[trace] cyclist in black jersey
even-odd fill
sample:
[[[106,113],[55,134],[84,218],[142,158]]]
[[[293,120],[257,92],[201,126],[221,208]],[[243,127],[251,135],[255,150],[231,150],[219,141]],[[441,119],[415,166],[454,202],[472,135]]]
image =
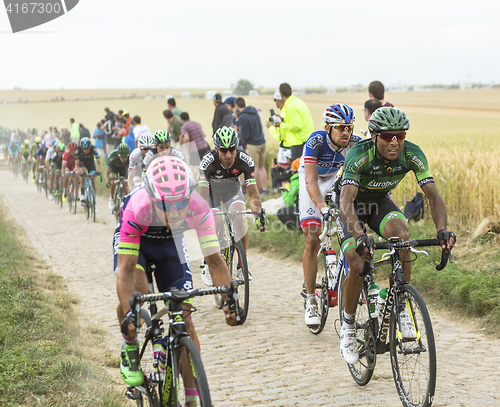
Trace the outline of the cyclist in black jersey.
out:
[[[391,107],[381,107],[374,112],[368,122],[371,138],[358,143],[347,153],[341,187],[339,207],[340,215],[336,220],[341,246],[349,265],[349,272],[345,281],[344,295],[345,301],[344,316],[340,334],[340,354],[349,365],[358,362],[358,350],[355,323],[355,315],[357,304],[363,285],[364,277],[359,276],[365,261],[369,259],[369,252],[367,246],[367,236],[364,230],[364,223],[368,224],[375,232],[384,238],[397,237],[406,241],[409,239],[407,222],[400,210],[388,196],[388,192],[397,186],[409,170],[414,172],[421,188],[428,198],[433,219],[438,232],[437,236],[443,250],[451,250],[456,240],[455,235],[447,230],[447,215],[446,206],[442,197],[439,193],[429,170],[425,156],[418,146],[410,142],[405,142],[406,132],[409,128],[409,121],[404,111]],[[405,257],[409,258],[408,251],[401,251],[405,280],[409,282],[411,275],[411,261],[405,261]],[[444,243],[449,235],[449,244]]]
[[[102,166],[99,154],[97,148],[91,144],[91,140],[87,137],[85,137],[80,140],[80,145],[75,151],[75,169],[81,173],[88,174],[92,176],[92,182],[95,191],[95,177],[96,169],[94,160],[96,160],[98,165],[98,171],[100,174]],[[83,181],[81,181],[79,176],[80,189],[81,193],[80,200],[84,199],[84,194]]]
[[[49,184],[50,189],[54,191],[52,196],[58,196],[59,182],[60,182],[61,172],[63,157],[65,150],[65,146],[63,143],[59,143],[54,147],[54,151],[50,159],[50,163],[53,175],[50,179],[50,186]],[[54,180],[55,180],[55,189],[53,190]]]
[[[246,203],[239,182],[239,176],[243,173],[246,183],[251,211],[260,212],[262,207],[262,202],[256,185],[254,164],[252,158],[242,150],[238,148],[239,140],[237,133],[232,129],[225,126],[216,131],[213,138],[215,147],[204,155],[199,167],[200,171],[199,193],[208,202],[213,211],[220,211],[221,201],[227,211],[246,211]],[[247,224],[244,216],[238,216],[235,221],[236,234],[240,237],[246,251],[249,243]],[[261,231],[265,231],[266,226],[261,223],[258,215],[254,215],[257,228]],[[217,216],[215,221],[220,223],[221,219]]]
[[[108,205],[109,209],[113,210],[114,205],[113,198],[116,187],[116,181],[110,182],[110,178],[117,178],[122,177],[127,178],[128,173],[130,149],[128,145],[124,143],[118,145],[116,150],[112,151],[108,159],[106,171],[105,173],[106,187],[110,189],[110,193]],[[124,196],[129,194],[128,182],[123,182]]]
[[[159,130],[154,134],[153,139],[154,147],[149,150],[144,157],[143,162],[143,171],[145,172],[147,168],[154,158],[155,158],[159,155],[165,155],[174,156],[184,161],[184,156],[180,151],[173,147],[171,147],[172,138],[171,134],[167,131],[163,130]]]

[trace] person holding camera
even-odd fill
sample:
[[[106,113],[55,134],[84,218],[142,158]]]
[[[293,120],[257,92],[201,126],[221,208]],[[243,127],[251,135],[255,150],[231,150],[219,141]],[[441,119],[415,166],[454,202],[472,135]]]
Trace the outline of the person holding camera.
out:
[[[287,151],[290,152],[290,160],[291,156],[290,147],[287,142],[287,141],[281,134],[280,127],[276,124],[281,124],[284,119],[284,113],[276,114],[273,108],[272,110],[271,108],[269,120],[266,122],[266,126],[269,130],[270,134],[280,143],[277,158],[277,165],[280,167],[290,167],[287,163]],[[279,91],[275,91],[273,98],[277,108],[281,110],[284,104]]]

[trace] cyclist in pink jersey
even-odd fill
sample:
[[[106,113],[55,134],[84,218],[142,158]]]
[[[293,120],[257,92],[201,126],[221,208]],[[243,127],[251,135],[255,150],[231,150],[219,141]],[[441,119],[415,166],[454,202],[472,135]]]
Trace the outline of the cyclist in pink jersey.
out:
[[[139,361],[139,348],[129,306],[129,300],[135,291],[148,292],[147,278],[144,271],[148,262],[156,264],[155,278],[159,291],[166,291],[170,288],[185,289],[193,289],[191,271],[183,231],[192,228],[196,230],[201,249],[212,274],[214,285],[230,285],[231,277],[226,264],[222,258],[217,237],[214,219],[208,204],[194,189],[195,181],[189,166],[181,160],[172,156],[161,156],[152,161],[146,172],[144,184],[127,196],[123,205],[121,220],[117,226],[113,242],[114,268],[117,279],[117,291],[120,303],[117,312],[124,340],[122,347],[121,376],[128,385],[135,386],[142,384],[143,376]],[[199,341],[189,312],[191,303],[183,303],[187,331],[199,349]],[[226,323],[236,326],[236,319],[227,302],[224,309]]]

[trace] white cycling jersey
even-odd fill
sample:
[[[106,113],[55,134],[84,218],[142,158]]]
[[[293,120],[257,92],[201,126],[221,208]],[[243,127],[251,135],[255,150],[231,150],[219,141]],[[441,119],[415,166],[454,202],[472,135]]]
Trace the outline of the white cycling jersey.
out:
[[[136,177],[141,177],[143,169],[142,167],[143,163],[143,157],[142,152],[140,148],[135,148],[131,153],[129,157],[129,173],[131,173]]]

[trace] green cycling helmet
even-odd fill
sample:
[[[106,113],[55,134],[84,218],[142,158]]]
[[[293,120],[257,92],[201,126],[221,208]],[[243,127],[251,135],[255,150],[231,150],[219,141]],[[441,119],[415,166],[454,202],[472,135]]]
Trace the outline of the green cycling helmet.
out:
[[[380,107],[374,112],[368,121],[368,126],[371,132],[375,133],[379,133],[384,131],[403,130],[408,130],[410,126],[409,120],[406,114],[401,110],[394,107]]]
[[[213,137],[215,147],[220,148],[226,148],[237,147],[239,144],[239,139],[238,135],[234,129],[224,126],[216,131]]]
[[[119,144],[118,149],[117,147],[118,154],[120,158],[124,158],[128,157],[130,153],[130,149],[128,145],[124,143],[120,143],[122,144]]]
[[[153,137],[154,143],[156,145],[166,145],[170,144],[172,140],[172,136],[171,135],[168,131],[164,130],[157,130]]]
[[[56,147],[57,152],[65,152],[66,147],[63,143],[59,143]]]

